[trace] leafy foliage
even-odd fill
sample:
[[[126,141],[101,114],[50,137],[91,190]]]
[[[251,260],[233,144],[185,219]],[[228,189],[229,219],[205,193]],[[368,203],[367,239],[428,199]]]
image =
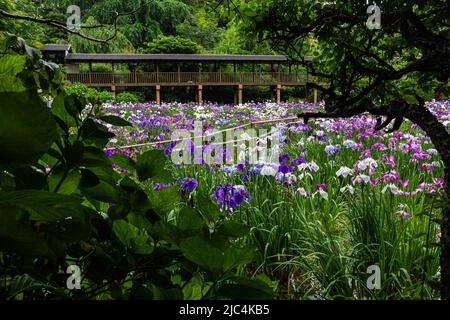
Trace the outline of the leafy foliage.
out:
[[[122,92],[118,94],[117,95],[115,98],[115,102],[118,103],[122,102],[125,103],[136,103],[141,101],[141,97],[139,95],[127,92]]]
[[[148,53],[171,54],[194,54],[200,52],[200,47],[194,42],[188,39],[183,38],[178,36],[160,36],[155,40],[147,44],[147,48],[145,51]]]
[[[128,126],[128,122],[116,117],[95,113],[97,100],[87,105],[87,97],[63,88],[59,68],[43,61],[32,47],[28,47],[22,39],[11,36],[7,59],[1,59],[0,70],[15,70],[3,84],[0,102],[1,121],[0,202],[0,268],[1,274],[0,297],[6,299],[170,299],[234,298],[237,294],[236,286],[245,283],[245,298],[273,296],[271,287],[259,279],[249,279],[239,276],[239,270],[252,260],[254,247],[240,245],[240,236],[222,232],[229,220],[209,199],[201,202],[195,207],[183,202],[177,186],[154,192],[150,185],[155,181],[173,181],[161,150],[143,153],[136,162],[126,156],[109,158],[102,150],[112,135],[105,125]],[[67,267],[74,264],[81,268],[81,290],[70,290],[66,288]],[[112,167],[112,160],[130,169],[128,174],[119,175]],[[43,97],[54,98],[50,109],[44,104]]]
[[[106,90],[101,90],[93,88],[89,88],[85,85],[81,83],[72,83],[65,86],[65,90],[68,95],[74,95],[78,97],[83,98],[94,105],[101,105],[99,104],[110,102],[114,100],[111,92]]]

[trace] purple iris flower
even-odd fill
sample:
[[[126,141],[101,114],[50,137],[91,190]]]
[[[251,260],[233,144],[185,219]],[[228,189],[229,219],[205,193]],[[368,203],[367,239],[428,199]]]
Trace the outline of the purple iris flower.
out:
[[[284,174],[291,173],[292,173],[294,168],[289,165],[285,163],[283,163],[279,166],[278,171],[279,172]]]
[[[169,148],[166,147],[163,152],[165,156],[169,156],[172,152],[172,150],[173,149]]]
[[[328,184],[316,184],[316,190],[327,190],[328,188]]]
[[[283,153],[285,154],[281,154],[279,157],[279,163],[284,163],[290,161],[290,157],[288,153]]]
[[[219,205],[221,209],[226,210],[230,210],[230,211],[234,210],[237,206],[242,204],[245,200],[252,201],[252,197],[246,192],[244,186],[234,186],[229,183],[217,186],[215,190],[211,196],[215,199]]]
[[[304,163],[308,163],[307,162],[303,157],[300,156],[292,160],[292,164],[293,166],[297,166]]]
[[[170,183],[155,183],[154,187],[154,191],[158,191],[162,189],[166,188],[170,186]]]
[[[185,192],[191,192],[197,188],[198,184],[197,180],[193,178],[186,178],[182,180],[181,179],[181,184],[180,191]]]
[[[113,156],[115,153],[115,151],[110,149],[111,150],[105,150],[104,153],[108,156]]]

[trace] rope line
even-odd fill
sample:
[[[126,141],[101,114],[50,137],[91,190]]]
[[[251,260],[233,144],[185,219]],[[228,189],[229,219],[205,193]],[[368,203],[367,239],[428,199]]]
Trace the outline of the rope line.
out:
[[[286,118],[281,118],[268,120],[264,120],[252,122],[243,125],[214,132],[214,134],[219,134],[230,131],[242,129],[251,126],[266,124],[271,123],[287,121],[294,120],[298,120],[298,117],[290,117]],[[122,146],[117,146],[106,148],[105,151],[118,150],[122,150],[135,148],[156,146],[156,145],[169,143],[174,142],[180,142],[185,140],[185,138],[179,138],[181,139],[167,140],[138,144]],[[234,140],[226,143],[248,141],[250,141],[247,139],[240,140]],[[203,139],[203,135],[201,136],[194,136],[193,139]],[[287,124],[292,124],[300,121],[294,121]],[[221,144],[222,143],[210,144],[213,145]],[[252,140],[258,137],[253,137]],[[268,137],[268,134],[264,135]]]

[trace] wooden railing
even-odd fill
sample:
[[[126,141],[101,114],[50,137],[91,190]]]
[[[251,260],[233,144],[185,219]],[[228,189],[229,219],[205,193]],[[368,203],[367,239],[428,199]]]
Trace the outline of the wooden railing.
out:
[[[263,85],[288,84],[302,84],[306,83],[307,77],[303,74],[278,72],[243,72],[239,73],[215,72],[145,72],[119,73],[100,73],[94,72],[92,73],[70,73],[66,74],[66,80],[73,82],[78,82],[93,86],[126,85],[154,85],[158,84],[165,85],[224,84]]]

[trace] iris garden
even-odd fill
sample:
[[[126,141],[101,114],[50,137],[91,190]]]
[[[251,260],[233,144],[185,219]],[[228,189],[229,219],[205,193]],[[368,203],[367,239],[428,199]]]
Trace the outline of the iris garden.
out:
[[[303,112],[320,111],[323,106],[304,103],[290,103],[276,104],[268,102],[239,105],[193,104],[170,103],[159,106],[151,103],[137,104],[104,105],[104,109],[132,123],[132,127],[109,127],[116,136],[107,147],[105,153],[111,156],[118,153],[132,158],[148,148],[162,149],[167,157],[166,165],[176,177],[172,183],[147,183],[147,188],[159,191],[172,186],[178,186],[186,203],[195,208],[198,197],[209,197],[227,215],[227,219],[242,222],[251,228],[250,235],[243,240],[257,246],[257,258],[244,268],[246,273],[264,273],[276,280],[280,297],[337,298],[435,298],[439,295],[434,284],[439,275],[439,217],[443,191],[443,176],[442,163],[430,140],[420,128],[407,122],[397,132],[375,131],[376,119],[367,114],[347,119],[314,119],[305,124],[303,120],[291,120]],[[277,144],[271,145],[271,150],[277,150],[277,161],[250,161],[253,152],[270,144],[267,139],[255,137],[256,142],[238,135],[234,146],[237,150],[234,164],[197,162],[193,164],[173,164],[170,156],[183,141],[171,141],[173,131],[184,129],[196,136],[195,123],[201,120],[203,134],[256,123],[252,128],[277,132]],[[431,101],[426,106],[448,127],[450,123],[450,101]],[[369,289],[367,268],[374,265],[379,266],[381,273],[381,288]],[[118,172],[127,172],[120,165],[112,164]],[[211,141],[203,141],[203,150],[210,148]]]

